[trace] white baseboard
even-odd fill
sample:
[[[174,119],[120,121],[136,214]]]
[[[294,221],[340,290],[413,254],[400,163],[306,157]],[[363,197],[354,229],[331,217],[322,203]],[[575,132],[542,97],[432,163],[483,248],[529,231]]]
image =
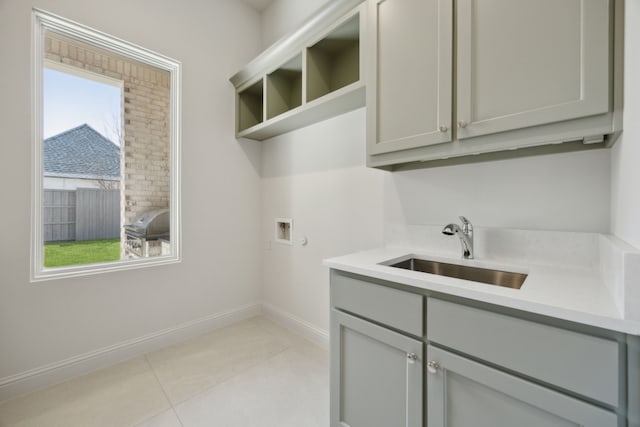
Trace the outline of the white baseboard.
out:
[[[115,364],[179,342],[227,325],[262,314],[263,310],[262,304],[256,302],[227,311],[211,315],[143,336],[76,356],[64,360],[0,379],[0,402],[55,384],[62,382],[86,373],[111,366]]]
[[[313,342],[325,349],[329,350],[329,333],[296,316],[282,310],[268,303],[263,302],[263,315],[268,318],[292,331]]]

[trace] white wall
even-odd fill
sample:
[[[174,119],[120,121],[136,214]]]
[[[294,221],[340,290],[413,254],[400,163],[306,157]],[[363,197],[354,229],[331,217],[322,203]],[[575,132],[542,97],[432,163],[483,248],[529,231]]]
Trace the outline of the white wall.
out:
[[[328,270],[320,264],[323,259],[383,245],[383,172],[365,168],[364,108],[266,141],[263,148],[262,221],[262,235],[264,240],[263,299],[278,310],[303,320],[322,330],[328,330],[329,301]],[[293,218],[294,245],[290,246],[274,243],[274,219],[279,217]],[[304,236],[308,238],[308,244],[302,247],[300,240]]]
[[[621,137],[612,150],[612,233],[636,247],[640,249],[640,169],[638,165],[640,158],[640,86],[639,78],[640,74],[640,28],[638,24],[640,20],[640,2],[636,0],[626,1],[625,22],[625,70],[624,131]]]
[[[391,173],[365,168],[364,111],[360,110],[265,142],[263,148],[263,236],[265,240],[264,273],[264,300],[278,308],[324,330],[328,329],[328,272],[321,265],[322,258],[381,245],[384,239],[383,228],[389,223],[443,225],[465,214],[478,226],[550,230],[571,230],[607,232],[609,228],[610,153],[602,150]],[[302,2],[295,0],[277,0],[262,14],[263,46],[267,46],[292,30],[325,2],[321,0]],[[273,238],[273,217],[293,216],[298,232],[309,236],[309,246],[280,247],[268,244]]]
[[[262,42],[263,48],[268,47],[282,37],[295,29],[314,12],[331,0],[274,0],[262,13],[261,21],[262,35]]]
[[[233,309],[258,300],[260,295],[260,269],[246,267],[260,265],[260,145],[252,142],[238,143],[234,137],[234,91],[227,79],[260,51],[259,14],[238,0],[191,0],[188,8],[181,2],[158,0],[91,2],[80,0],[1,0],[0,5],[0,51],[2,55],[0,121],[5,152],[0,157],[0,188],[2,235],[0,247],[0,379],[207,316]],[[30,174],[30,18],[31,6],[47,10],[180,60],[183,64],[183,172],[182,176],[183,262],[179,264],[33,284],[29,283]]]
[[[365,143],[364,108],[333,119],[273,138],[263,143],[262,234],[265,243],[263,260],[264,268],[263,297],[266,303],[288,315],[292,315],[326,332],[329,324],[329,303],[328,270],[320,264],[322,259],[382,245],[383,241],[383,172],[365,168]],[[327,0],[276,0],[262,13],[263,46],[267,47],[296,28],[314,12],[324,4]],[[273,243],[275,217],[291,217],[294,221],[294,246],[285,246]],[[302,247],[298,241],[302,235],[308,237],[309,244]]]
[[[609,232],[609,191],[610,181],[609,150],[593,150],[588,151],[538,156],[435,168],[429,168],[389,174],[386,180],[385,199],[386,222],[416,225],[443,225],[458,220],[458,216],[465,215],[475,226],[538,230],[554,230],[596,232]]]

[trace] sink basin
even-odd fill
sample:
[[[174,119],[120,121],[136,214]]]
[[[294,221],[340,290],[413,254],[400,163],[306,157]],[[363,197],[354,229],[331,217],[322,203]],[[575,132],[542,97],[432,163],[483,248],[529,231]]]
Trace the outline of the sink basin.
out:
[[[493,285],[516,289],[520,289],[528,274],[526,274],[504,271],[482,268],[453,264],[415,258],[409,258],[409,259],[392,264],[388,266],[399,268],[450,277]]]

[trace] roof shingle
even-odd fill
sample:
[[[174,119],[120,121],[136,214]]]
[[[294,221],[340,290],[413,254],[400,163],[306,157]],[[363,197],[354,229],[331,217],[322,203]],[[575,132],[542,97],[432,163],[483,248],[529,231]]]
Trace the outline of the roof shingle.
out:
[[[43,151],[44,175],[48,176],[116,180],[120,179],[120,148],[115,144],[86,124],[84,124],[44,140]]]

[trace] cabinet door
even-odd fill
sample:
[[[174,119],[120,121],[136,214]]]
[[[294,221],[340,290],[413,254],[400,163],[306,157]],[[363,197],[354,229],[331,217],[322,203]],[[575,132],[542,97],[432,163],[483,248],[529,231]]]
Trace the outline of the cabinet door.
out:
[[[608,0],[458,0],[457,20],[457,122],[459,139],[594,115],[609,111],[609,89],[610,5]]]
[[[438,364],[438,368],[428,374],[428,427],[484,427],[507,426],[530,427],[573,427],[577,425],[585,427],[617,427],[617,416],[613,413],[557,392],[429,345],[427,360]]]
[[[367,140],[368,154],[373,155],[451,141],[452,91],[452,0],[370,0],[369,4],[367,96]]]
[[[331,427],[422,427],[423,343],[419,341],[332,309],[331,321]]]

